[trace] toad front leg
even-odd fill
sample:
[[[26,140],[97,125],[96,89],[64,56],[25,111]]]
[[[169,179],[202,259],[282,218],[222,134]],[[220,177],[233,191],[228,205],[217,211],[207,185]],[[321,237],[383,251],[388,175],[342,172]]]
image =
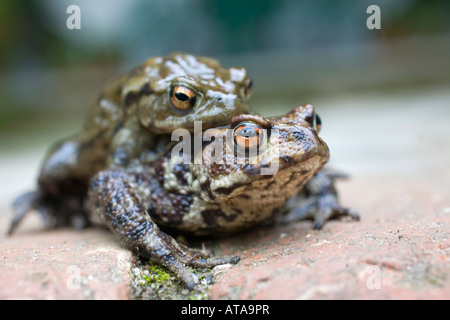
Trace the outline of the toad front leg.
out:
[[[210,268],[218,265],[230,263],[235,264],[239,261],[239,257],[228,257],[206,258],[204,253],[189,248],[179,243],[174,239],[160,230],[152,220],[141,200],[138,196],[134,186],[139,182],[139,186],[151,188],[149,177],[144,174],[125,171],[102,171],[93,178],[89,192],[89,196],[93,211],[93,215],[101,218],[120,241],[137,254],[163,266],[172,271],[184,282],[189,289],[193,289],[197,281],[197,277],[187,267]]]
[[[326,169],[319,172],[305,185],[304,189],[287,203],[286,208],[288,213],[281,218],[281,223],[290,223],[288,222],[308,219],[312,219],[314,223],[314,229],[321,229],[328,220],[335,219],[343,216],[347,216],[354,220],[359,221],[359,215],[354,209],[342,207],[339,203],[337,192],[334,183],[334,179],[347,177],[339,173],[333,172]]]

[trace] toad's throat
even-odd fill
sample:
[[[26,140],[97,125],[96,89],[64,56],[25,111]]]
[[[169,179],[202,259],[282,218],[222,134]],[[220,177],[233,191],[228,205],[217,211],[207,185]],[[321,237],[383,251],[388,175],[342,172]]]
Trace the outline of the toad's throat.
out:
[[[325,163],[320,156],[314,156],[306,161],[293,166],[282,169],[274,176],[268,176],[245,185],[236,185],[233,190],[229,189],[215,190],[217,195],[222,192],[220,200],[215,201],[203,202],[199,197],[194,201],[197,208],[202,207],[203,217],[205,221],[192,225],[189,219],[184,220],[178,227],[181,230],[185,230],[197,235],[229,234],[244,230],[261,223],[269,219],[280,212],[288,199],[298,193],[311,178],[316,173],[321,170]]]
[[[241,195],[246,194],[255,199],[263,197],[274,199],[275,198],[291,197],[303,188],[304,185],[314,174],[322,169],[326,161],[322,156],[317,155],[312,157],[307,160],[300,162],[295,165],[286,167],[281,167],[279,171],[274,175],[260,175],[250,182],[244,183],[238,182],[228,187],[218,188],[212,191],[220,198],[220,196],[226,196],[223,200],[229,201],[236,197],[239,198]]]

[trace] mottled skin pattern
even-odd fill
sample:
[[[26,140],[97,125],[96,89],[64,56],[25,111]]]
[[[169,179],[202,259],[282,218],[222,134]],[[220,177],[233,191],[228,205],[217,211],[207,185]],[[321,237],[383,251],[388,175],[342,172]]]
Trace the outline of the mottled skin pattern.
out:
[[[328,147],[318,136],[319,125],[311,105],[297,107],[285,116],[269,119],[250,114],[246,100],[250,93],[251,82],[243,68],[224,69],[213,59],[182,54],[174,54],[168,57],[155,57],[107,84],[94,103],[84,129],[78,134],[57,144],[49,153],[43,164],[38,180],[38,190],[24,195],[15,201],[15,214],[9,230],[10,234],[29,210],[36,209],[41,213],[47,227],[73,225],[81,228],[90,223],[106,225],[122,243],[138,254],[164,266],[176,273],[188,288],[194,288],[198,279],[187,267],[211,267],[221,264],[239,262],[239,257],[206,257],[203,252],[191,249],[177,242],[157,226],[169,228],[196,235],[224,235],[250,228],[265,221],[279,218],[285,222],[308,218],[315,220],[315,228],[319,228],[329,219],[346,215],[359,219],[356,213],[339,205],[333,183],[335,176],[322,169],[329,157]],[[223,139],[202,144],[203,163],[176,163],[170,153],[176,142],[171,142],[169,133],[176,128],[184,128],[192,132],[195,120],[201,120],[203,129],[214,128],[205,132],[204,137],[214,136]],[[235,134],[240,127],[247,129],[249,123],[268,134],[257,141],[261,152],[254,156],[236,153],[235,147],[242,137]],[[209,152],[214,144],[221,152],[220,162],[211,160],[218,154]],[[279,168],[270,174],[262,174],[263,169]]]
[[[194,120],[202,121],[203,128],[227,125],[232,117],[250,111],[247,101],[251,91],[251,82],[244,68],[236,68],[224,69],[217,60],[207,57],[202,57],[181,53],[175,53],[166,57],[153,57],[130,71],[108,82],[98,95],[92,104],[89,116],[81,132],[54,145],[44,160],[38,179],[38,190],[18,198],[15,203],[16,214],[9,230],[10,234],[30,209],[36,209],[40,211],[48,227],[71,224],[80,227],[85,226],[88,222],[83,206],[89,181],[98,171],[110,168],[119,168],[133,167],[141,162],[140,157],[157,157],[155,150],[163,136],[178,128],[194,129]],[[173,102],[174,88],[185,88],[194,96],[193,103],[187,108],[181,108]]]
[[[253,115],[241,115],[234,118],[229,126],[215,129],[211,134],[224,139],[218,143],[223,153],[221,163],[209,161],[212,154],[207,151],[208,144],[202,145],[203,163],[199,164],[192,163],[176,164],[168,151],[157,159],[133,168],[100,171],[92,180],[89,192],[91,210],[94,221],[104,222],[126,246],[138,254],[164,266],[176,273],[188,288],[193,288],[198,280],[188,267],[210,267],[220,264],[238,262],[239,257],[206,258],[202,252],[187,248],[159,229],[158,225],[172,228],[198,235],[218,235],[227,234],[250,228],[289,210],[288,219],[305,218],[308,214],[299,214],[291,204],[299,197],[318,199],[312,206],[318,214],[320,223],[333,216],[348,215],[357,218],[356,213],[341,207],[337,202],[334,191],[321,180],[325,175],[317,175],[329,158],[329,148],[318,136],[313,123],[315,109],[310,105],[296,107],[288,114],[280,118],[268,119]],[[229,139],[230,130],[249,121],[268,131],[264,149],[254,157],[239,158],[234,149],[235,141]],[[263,175],[260,169],[269,167],[278,164],[275,174]],[[325,201],[320,200],[322,193],[327,194],[327,190],[331,193]]]

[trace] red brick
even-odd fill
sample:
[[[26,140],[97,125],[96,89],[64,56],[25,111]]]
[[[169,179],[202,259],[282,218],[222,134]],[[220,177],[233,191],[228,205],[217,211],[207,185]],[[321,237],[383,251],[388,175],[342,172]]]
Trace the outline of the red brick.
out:
[[[2,224],[2,235],[0,239],[0,299],[128,299],[129,293],[129,278],[128,273],[130,269],[131,253],[119,245],[108,231],[97,229],[79,231],[64,229],[48,231],[38,230],[39,225],[30,227],[30,223],[11,237],[4,237],[5,227],[7,223],[6,218]]]
[[[225,252],[241,255],[242,261],[229,271],[210,291],[211,299],[426,299],[450,299],[449,260],[450,248],[448,227],[450,220],[450,191],[435,185],[401,179],[373,178],[369,180],[362,177],[339,185],[343,203],[359,210],[363,219],[359,222],[330,222],[320,231],[311,230],[311,222],[301,222],[259,230],[243,236],[237,236],[224,242],[222,246]],[[389,180],[389,188],[384,187]]]

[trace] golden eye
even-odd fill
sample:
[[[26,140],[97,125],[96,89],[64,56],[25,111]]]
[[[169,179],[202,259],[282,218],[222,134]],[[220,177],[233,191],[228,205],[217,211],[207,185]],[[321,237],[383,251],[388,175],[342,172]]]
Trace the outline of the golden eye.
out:
[[[252,90],[253,84],[252,80],[248,78],[244,81],[245,89],[244,87],[245,96],[248,100],[249,99],[252,93]]]
[[[253,149],[256,150],[262,145],[264,137],[262,129],[257,125],[253,123],[243,123],[235,127],[233,134],[234,139],[235,147],[245,150]]]
[[[195,104],[197,99],[196,94],[194,91],[184,86],[179,85],[172,87],[172,88],[170,92],[170,100],[172,105],[177,109],[185,111],[190,109],[194,107]]]

